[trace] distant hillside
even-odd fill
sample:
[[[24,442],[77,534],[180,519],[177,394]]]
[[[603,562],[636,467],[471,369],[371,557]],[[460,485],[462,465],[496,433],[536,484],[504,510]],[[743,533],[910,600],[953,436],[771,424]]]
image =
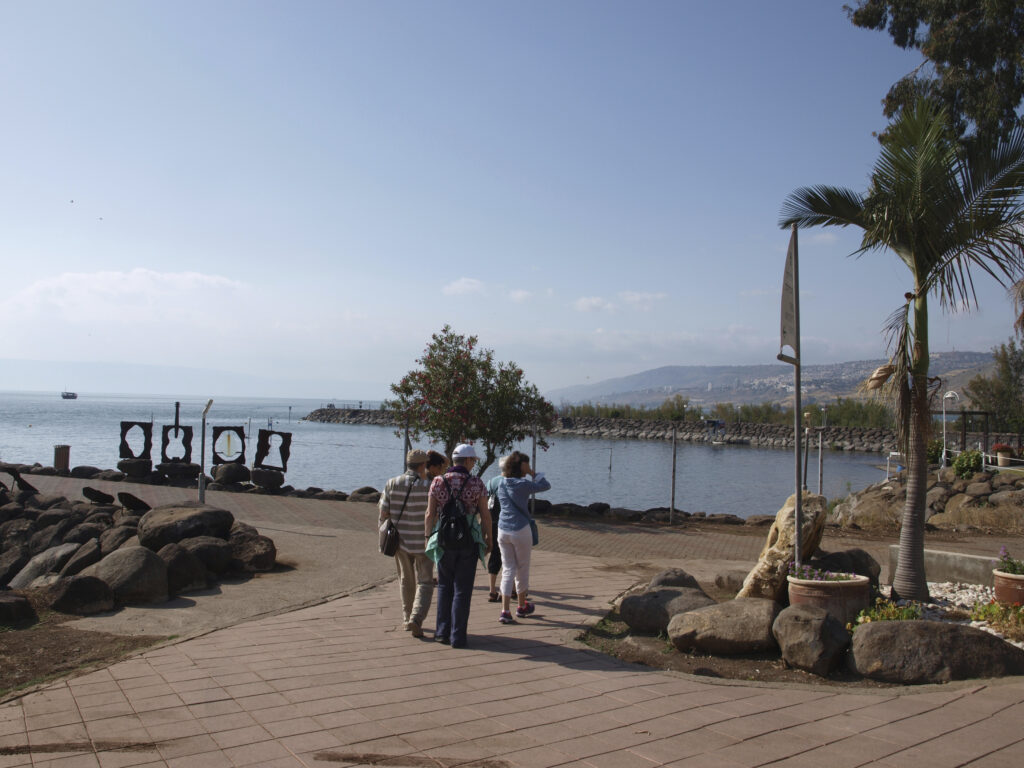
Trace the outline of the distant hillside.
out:
[[[711,404],[720,402],[745,403],[777,402],[783,404],[791,403],[793,396],[793,371],[791,365],[779,364],[751,366],[665,366],[624,377],[549,391],[545,394],[554,404],[609,403],[640,406],[658,404],[678,393],[696,403]],[[809,365],[802,368],[803,397],[820,401],[858,395],[857,389],[870,375],[873,370],[888,361],[879,359],[823,365]],[[943,389],[962,390],[969,380],[980,373],[987,373],[993,366],[992,353],[944,352],[932,354],[929,375],[943,377]]]

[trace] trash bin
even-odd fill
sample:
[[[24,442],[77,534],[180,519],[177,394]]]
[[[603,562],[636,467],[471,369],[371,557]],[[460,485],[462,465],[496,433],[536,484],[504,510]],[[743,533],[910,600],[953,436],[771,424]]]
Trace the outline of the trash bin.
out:
[[[67,445],[54,445],[54,461],[53,465],[58,472],[69,473],[70,469],[70,452],[71,446]]]

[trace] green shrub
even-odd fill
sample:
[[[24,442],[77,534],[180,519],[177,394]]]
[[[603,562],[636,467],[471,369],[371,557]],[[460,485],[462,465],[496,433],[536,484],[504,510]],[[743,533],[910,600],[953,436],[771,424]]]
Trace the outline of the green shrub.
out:
[[[984,621],[1009,639],[1019,641],[1024,639],[1024,607],[1018,604],[1012,605],[999,604],[994,600],[988,603],[980,603],[975,605],[971,612],[970,619],[977,621]]]
[[[983,456],[979,451],[971,450],[965,450],[959,454],[953,462],[953,466],[956,476],[960,478],[968,478],[982,469]]]
[[[874,606],[865,609],[860,612],[855,623],[846,627],[852,631],[861,624],[870,623],[874,621],[888,621],[919,620],[922,615],[922,609],[918,603],[909,603],[902,606],[880,597],[876,599]]]
[[[941,462],[942,455],[943,443],[941,439],[933,439],[927,443],[927,460],[929,464],[937,464]]]

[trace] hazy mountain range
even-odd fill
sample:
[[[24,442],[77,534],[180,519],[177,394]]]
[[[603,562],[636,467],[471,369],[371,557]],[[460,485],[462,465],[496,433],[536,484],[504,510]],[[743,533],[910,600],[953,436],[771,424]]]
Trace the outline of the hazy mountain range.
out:
[[[720,402],[745,403],[774,402],[791,405],[793,397],[793,366],[780,363],[754,366],[666,366],[623,377],[548,391],[545,396],[556,405],[565,404],[595,403],[633,405],[658,405],[667,398],[679,394],[695,403],[712,404]],[[803,397],[819,401],[833,400],[837,397],[857,396],[858,388],[878,366],[886,364],[886,360],[880,359],[821,365],[805,365],[801,370]],[[963,397],[963,387],[976,375],[990,372],[994,364],[992,352],[942,352],[931,355],[930,376],[942,377],[944,390],[957,390]]]

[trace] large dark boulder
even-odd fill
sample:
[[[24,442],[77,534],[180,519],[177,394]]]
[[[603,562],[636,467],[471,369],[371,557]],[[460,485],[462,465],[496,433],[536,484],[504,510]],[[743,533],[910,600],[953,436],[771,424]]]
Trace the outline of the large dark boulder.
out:
[[[23,518],[17,518],[0,525],[0,550],[6,551],[8,549],[15,546],[22,545],[28,546],[30,541],[36,530],[34,520]]]
[[[34,493],[26,499],[24,503],[26,507],[38,510],[46,510],[59,504],[66,504],[67,500],[64,496],[55,494],[46,494]]]
[[[50,548],[32,557],[26,564],[10,581],[8,586],[12,589],[19,589],[27,587],[38,577],[51,572],[57,573],[75,553],[81,545],[75,544],[62,544]]]
[[[100,468],[87,465],[80,465],[70,469],[70,476],[74,478],[85,479],[93,479],[103,471]]]
[[[209,585],[208,572],[206,567],[197,556],[177,543],[172,543],[164,546],[157,554],[165,563],[167,568],[168,586],[169,593],[173,595],[191,591],[206,589]]]
[[[36,615],[28,599],[21,595],[6,593],[0,593],[0,624],[13,624],[24,621],[34,619]]]
[[[31,552],[25,543],[16,544],[0,553],[0,587],[6,586],[9,582],[17,573],[21,571],[31,558]]]
[[[98,562],[103,556],[102,550],[98,539],[92,539],[83,543],[69,560],[64,565],[59,572],[62,577],[70,577],[78,574],[86,568]]]
[[[61,522],[44,528],[40,528],[32,536],[29,542],[29,546],[34,555],[58,545],[63,542],[64,534],[74,527],[74,521],[70,519],[65,518]]]
[[[365,486],[357,489],[350,493],[347,500],[351,502],[359,502],[378,503],[381,495],[379,491],[369,486]]]
[[[81,544],[91,539],[98,539],[109,527],[96,523],[85,522],[76,526],[67,532],[63,538],[64,543],[77,543]]]
[[[825,677],[838,666],[850,642],[850,634],[841,623],[823,607],[799,605],[787,607],[779,613],[772,627],[772,633],[781,650],[783,660],[790,666]]]
[[[233,463],[216,465],[213,469],[213,478],[216,482],[228,485],[238,483],[245,483],[250,481],[251,475],[249,468],[243,464]]]
[[[178,543],[185,539],[208,536],[227,540],[234,518],[229,511],[206,505],[193,503],[184,505],[180,504],[166,505],[155,508],[146,513],[139,522],[138,531],[140,542],[146,547],[157,552],[168,543]]]
[[[620,618],[634,631],[648,633],[664,632],[673,616],[714,604],[714,600],[707,595],[698,587],[667,587],[630,595],[623,598],[619,606]]]
[[[915,620],[911,621],[880,621],[859,625],[854,633],[848,663],[851,669],[868,678],[899,684],[943,683],[955,680],[996,677],[1024,674],[1024,651],[986,632],[972,627],[944,622]]]
[[[276,546],[270,538],[254,532],[250,533],[233,534],[229,540],[231,553],[231,569],[249,573],[271,571],[276,563]]]
[[[0,505],[0,525],[14,519],[18,519],[22,517],[25,508],[20,504],[8,501]]]
[[[700,589],[700,586],[694,577],[681,568],[670,568],[658,574],[652,578],[649,584],[649,589],[657,589],[661,587],[684,587],[694,589]]]
[[[277,470],[262,468],[253,468],[251,472],[251,479],[252,483],[268,491],[275,491],[279,489],[283,486],[285,477],[283,472]]]
[[[115,606],[115,595],[110,586],[99,578],[88,576],[75,576],[68,579],[63,579],[46,590],[44,599],[53,610],[63,613],[78,615],[90,615],[112,610]]]
[[[681,651],[695,650],[724,655],[752,653],[773,650],[777,647],[772,632],[772,626],[781,609],[780,605],[773,600],[761,598],[739,598],[723,603],[709,606],[674,616],[668,624],[667,633],[674,646]]]
[[[167,568],[163,560],[154,552],[145,547],[137,546],[117,550],[107,555],[99,562],[85,569],[80,575],[97,577],[108,584],[114,593],[117,603],[127,605],[165,602],[168,598]]]
[[[84,514],[77,514],[70,508],[64,505],[57,505],[40,512],[36,519],[37,526],[40,530],[53,525],[59,524],[67,520],[71,520],[73,525],[84,520]]]
[[[99,538],[100,549],[105,556],[120,548],[128,541],[134,538],[137,533],[137,529],[129,526],[117,526],[103,532]]]
[[[200,536],[181,540],[179,544],[198,558],[211,573],[222,574],[230,569],[232,558],[232,549],[229,542],[219,538],[210,536]]]

